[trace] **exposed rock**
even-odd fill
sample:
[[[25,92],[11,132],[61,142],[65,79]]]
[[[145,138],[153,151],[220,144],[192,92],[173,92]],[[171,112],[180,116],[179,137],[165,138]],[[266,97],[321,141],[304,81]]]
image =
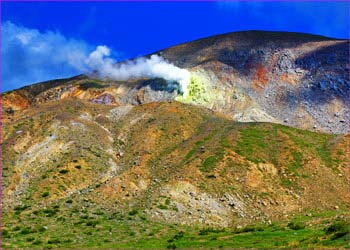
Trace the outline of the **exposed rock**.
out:
[[[300,34],[278,33],[247,31],[215,36],[169,48],[158,53],[167,60],[179,67],[189,70],[191,74],[191,80],[189,87],[191,94],[187,99],[183,97],[178,83],[159,79],[132,79],[125,81],[107,81],[91,79],[85,76],[79,76],[67,79],[50,81],[33,85],[8,93],[4,93],[3,100],[4,110],[8,110],[9,115],[15,110],[22,110],[34,105],[69,98],[85,99],[95,103],[111,105],[136,105],[158,101],[174,100],[203,106],[222,113],[238,121],[245,122],[263,122],[286,123],[290,126],[312,130],[315,125],[319,131],[338,134],[347,132],[346,119],[342,118],[339,122],[329,123],[332,111],[337,118],[348,113],[350,87],[347,70],[349,50],[348,41],[325,38]],[[318,109],[321,104],[322,108]]]
[[[106,94],[108,93],[104,94],[103,94],[97,97],[90,100],[91,102],[101,104],[105,104],[109,105],[114,104],[116,103],[115,98],[110,94]]]

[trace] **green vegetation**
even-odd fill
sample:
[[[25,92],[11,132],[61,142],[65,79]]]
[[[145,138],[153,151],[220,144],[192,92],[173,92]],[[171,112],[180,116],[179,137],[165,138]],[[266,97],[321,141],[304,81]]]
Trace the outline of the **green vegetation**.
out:
[[[145,248],[156,248],[160,249],[179,248],[229,248],[233,246],[237,248],[277,248],[281,247],[304,248],[320,248],[330,246],[345,249],[348,245],[348,224],[344,221],[338,220],[328,223],[332,218],[332,214],[316,214],[312,217],[297,217],[288,223],[280,222],[280,223],[248,225],[239,229],[225,228],[206,228],[194,227],[172,224],[165,224],[153,221],[144,222],[144,215],[135,209],[126,214],[120,212],[110,213],[96,207],[89,211],[75,207],[75,212],[70,209],[63,208],[59,210],[57,204],[42,210],[37,210],[30,218],[25,215],[4,214],[4,218],[9,226],[3,229],[3,244],[6,249],[14,247],[19,248],[108,248],[134,249]],[[314,218],[318,221],[311,226],[307,226]],[[14,223],[20,220],[21,224],[16,227]],[[44,214],[52,214],[49,216],[41,216]],[[61,218],[70,219],[66,221]]]
[[[305,228],[305,225],[301,222],[293,221],[289,223],[288,224],[287,226],[291,229],[294,230],[300,230]]]
[[[138,214],[138,211],[135,209],[131,210],[128,214],[131,216],[135,216],[134,215]]]
[[[45,159],[30,163],[31,155],[25,156],[30,145],[14,150],[13,145],[19,145],[21,135],[15,135],[8,125],[6,137],[4,188],[8,190],[17,188],[22,179],[30,182],[30,187],[20,186],[26,188],[19,198],[9,195],[4,218],[3,240],[5,248],[43,249],[72,248],[112,248],[127,249],[150,248],[162,249],[187,248],[191,249],[210,248],[300,248],[347,247],[347,221],[335,219],[343,216],[345,207],[342,192],[335,193],[331,205],[339,205],[331,214],[316,215],[312,209],[324,210],[329,208],[324,204],[328,197],[316,188],[325,181],[334,190],[343,189],[346,181],[342,168],[334,165],[331,152],[341,160],[336,164],[341,166],[346,149],[333,136],[298,130],[279,125],[260,123],[235,123],[216,116],[209,110],[178,103],[154,103],[137,106],[125,117],[117,122],[105,118],[112,112],[102,105],[84,107],[89,103],[67,100],[59,105],[47,104],[47,111],[40,115],[40,122],[46,126],[45,135],[53,134],[59,139],[48,145],[57,148]],[[227,228],[203,227],[194,218],[199,214],[210,222],[211,216],[207,211],[207,197],[211,197],[227,208],[236,211],[241,208],[239,203],[228,201],[226,194],[243,198],[245,213],[254,216],[241,218],[237,215],[218,215],[229,223],[231,219],[241,226],[231,225]],[[259,218],[274,219],[266,211],[280,213],[281,206],[304,204],[312,210],[312,216],[293,218],[294,214],[299,213],[297,209],[288,213],[288,222],[285,218],[268,225]],[[166,216],[187,211],[195,216],[184,218],[183,223],[194,223],[190,226],[165,222]],[[41,129],[30,131],[34,144],[42,141]],[[94,122],[77,117],[89,112]],[[74,141],[62,151],[59,144]],[[114,140],[98,140],[95,138],[106,138],[107,132]],[[187,203],[181,207],[181,197],[188,197]],[[46,144],[36,148],[47,152]],[[54,121],[61,123],[54,132]],[[38,124],[39,113],[32,122]],[[27,124],[21,124],[20,129],[27,129]],[[18,169],[12,162],[20,163]],[[273,163],[255,165],[250,163]],[[55,116],[46,115],[55,111]],[[307,189],[309,196],[303,196]],[[114,170],[113,160],[117,166]]]
[[[326,230],[324,230],[327,235],[330,235],[330,239],[332,240],[336,240],[345,236],[350,236],[349,234],[350,226],[349,224],[342,220],[338,220],[334,222],[329,226],[324,229]]]
[[[185,161],[189,160],[197,150],[198,149],[194,148],[192,149],[187,153],[185,157]]]
[[[61,174],[65,174],[69,172],[69,170],[65,169],[63,169],[58,172]]]
[[[101,80],[95,79],[91,79],[91,80],[84,82],[79,85],[79,88],[83,90],[86,90],[90,88],[97,89],[105,88],[106,87]]]
[[[250,125],[239,130],[239,138],[235,147],[235,151],[249,160],[256,163],[263,162],[270,162],[276,165],[280,164],[279,160],[281,151],[287,147],[285,140],[282,140],[280,134],[284,134],[288,136],[290,140],[300,148],[300,151],[291,151],[291,160],[288,165],[288,171],[295,172],[303,166],[304,153],[310,153],[319,156],[326,166],[332,166],[334,161],[331,156],[329,141],[335,136],[333,135],[316,133],[304,130],[301,130],[280,125],[250,123]]]
[[[49,192],[47,191],[46,191],[42,193],[41,196],[42,197],[48,197],[49,196]]]
[[[240,136],[235,147],[236,152],[244,157],[249,160],[256,163],[263,162],[271,162],[277,165],[278,159],[278,149],[281,142],[278,140],[277,131],[276,127],[272,128],[267,128],[258,124],[253,123],[247,127],[239,130],[239,134]]]
[[[202,164],[199,168],[202,172],[208,172],[212,171],[215,167],[217,163],[219,163],[222,159],[224,155],[224,152],[222,148],[219,148],[215,155],[210,156],[205,159],[204,160]]]
[[[288,179],[283,177],[282,179],[281,177],[281,182],[282,186],[287,187],[288,188],[293,186],[293,181],[292,181]]]
[[[294,151],[293,150],[292,154],[294,161],[289,164],[288,167],[288,171],[293,172],[295,172],[297,169],[302,168],[302,160],[303,156],[302,153]]]
[[[160,204],[159,206],[158,204],[158,208],[163,210],[167,210],[168,209],[167,205]]]
[[[287,134],[289,138],[303,150],[310,151],[317,155],[322,159],[326,166],[331,167],[334,161],[331,156],[330,147],[329,141],[335,137],[335,135],[316,133],[305,130],[301,130],[293,128],[283,126],[279,126],[279,128],[283,133]]]

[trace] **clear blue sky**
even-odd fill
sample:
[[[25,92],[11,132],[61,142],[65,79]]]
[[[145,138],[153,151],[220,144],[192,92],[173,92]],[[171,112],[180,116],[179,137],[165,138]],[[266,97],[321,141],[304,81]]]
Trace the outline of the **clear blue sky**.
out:
[[[39,81],[79,74],[83,69],[76,66],[72,67],[72,60],[82,59],[87,54],[94,50],[97,45],[106,45],[113,51],[112,55],[119,60],[147,54],[173,45],[216,34],[244,30],[267,30],[305,32],[339,38],[349,38],[349,2],[238,2],[217,2],[197,3],[175,2],[171,3],[161,2],[146,3],[136,2],[132,3],[104,2],[62,2],[58,3],[32,2],[2,2],[2,37],[3,51],[2,55],[3,75],[2,91],[8,90]],[[74,58],[66,55],[73,50],[77,51]],[[70,59],[70,63],[65,62]]]

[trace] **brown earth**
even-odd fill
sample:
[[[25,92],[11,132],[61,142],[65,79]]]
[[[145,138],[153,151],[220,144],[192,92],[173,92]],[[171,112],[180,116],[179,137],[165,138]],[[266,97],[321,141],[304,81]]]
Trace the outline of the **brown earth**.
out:
[[[216,115],[209,109],[173,102],[158,102],[131,107],[97,104],[82,100],[69,98],[38,105],[5,117],[3,125],[3,201],[4,213],[17,206],[30,203],[32,209],[44,207],[51,203],[73,199],[77,201],[85,199],[102,206],[109,211],[117,211],[134,208],[141,209],[153,220],[191,224],[226,226],[282,219],[309,211],[337,210],[342,211],[348,208],[348,194],[347,189],[349,182],[347,151],[348,136],[320,134],[267,123],[237,123]]]

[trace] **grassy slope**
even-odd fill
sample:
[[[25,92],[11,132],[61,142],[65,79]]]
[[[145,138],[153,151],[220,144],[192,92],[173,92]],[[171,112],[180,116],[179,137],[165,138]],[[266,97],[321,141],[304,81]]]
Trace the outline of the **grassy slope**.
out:
[[[218,116],[206,109],[177,103],[152,103],[136,107],[120,121],[107,118],[112,107],[66,99],[59,104],[51,103],[17,114],[4,125],[4,171],[3,182],[5,194],[3,243],[5,247],[87,247],[96,248],[107,247],[130,248],[155,247],[159,248],[172,247],[192,248],[223,247],[314,247],[319,246],[346,247],[348,242],[345,220],[346,210],[346,181],[338,176],[346,174],[346,147],[344,137],[308,132],[279,125],[256,123],[244,124],[234,123]],[[223,228],[188,221],[183,225],[150,216],[153,211],[167,211],[174,207],[173,199],[163,194],[164,185],[176,184],[180,175],[200,191],[219,198],[225,193],[237,193],[242,196],[249,194],[257,197],[247,201],[246,213],[254,214],[257,218],[251,220],[239,218],[234,214],[226,220],[233,220],[229,227]],[[53,153],[36,158],[34,162],[22,157],[25,152],[35,152],[32,147],[51,136],[55,136],[56,140],[64,143],[71,142],[68,147],[56,151],[57,145],[46,144]],[[271,176],[260,168],[258,164],[274,164],[278,175]],[[140,179],[150,183],[145,190],[135,190],[131,186]],[[110,167],[107,163],[111,157],[119,167],[117,174],[108,175]],[[280,205],[256,206],[257,201],[266,199],[276,201]],[[261,181],[248,178],[260,171],[262,175]],[[300,198],[291,198],[283,193],[291,191]],[[123,151],[123,156],[117,160],[113,156],[119,151]],[[92,117],[88,119],[78,117],[87,113]],[[293,206],[302,207],[299,213],[297,209],[288,211]],[[289,217],[281,216],[286,209]],[[237,230],[237,222],[244,226]],[[125,184],[124,188],[119,189],[119,183]],[[23,178],[24,170],[29,177]],[[112,136],[115,140],[109,140],[107,136]],[[270,218],[272,225],[265,222]],[[334,211],[335,204],[340,208]],[[58,122],[59,126],[52,126]],[[112,154],[106,152],[113,150]]]
[[[17,215],[4,214],[5,226],[3,230],[3,240],[5,248],[17,247],[44,248],[89,248],[93,249],[110,248],[128,248],[132,249],[145,248],[171,248],[175,246],[179,248],[241,247],[252,248],[304,247],[309,249],[313,247],[333,247],[348,248],[348,226],[342,219],[334,220],[335,211],[314,214],[312,217],[300,216],[293,219],[293,223],[275,222],[270,225],[262,224],[246,226],[239,230],[230,228],[191,227],[174,224],[168,224],[150,221],[140,214],[126,213],[107,213],[102,209],[95,208],[82,210],[77,204],[72,205],[77,209],[68,209],[62,204],[58,204],[46,209],[31,211],[23,211]],[[318,221],[314,226],[307,226],[311,221]]]

